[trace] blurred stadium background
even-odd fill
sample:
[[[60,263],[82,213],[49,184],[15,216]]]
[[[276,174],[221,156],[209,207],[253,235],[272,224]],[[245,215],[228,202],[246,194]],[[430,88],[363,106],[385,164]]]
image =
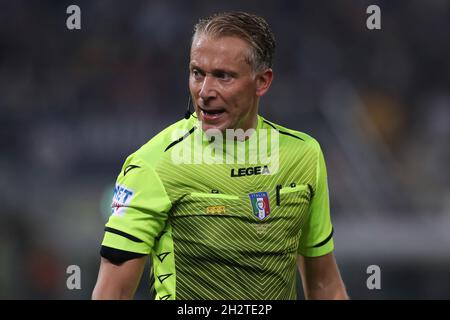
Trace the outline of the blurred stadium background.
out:
[[[413,299],[450,298],[450,63],[450,2],[445,0],[381,1],[185,1],[181,0],[153,1],[31,1],[1,1],[0,20],[0,216],[0,299],[89,299],[96,280],[103,227],[108,215],[111,190],[125,157],[163,128],[181,118],[187,101],[188,54],[192,27],[198,18],[223,10],[246,10],[262,15],[270,22],[277,39],[277,49],[274,66],[276,78],[268,95],[261,100],[261,114],[279,124],[309,133],[321,142],[328,166],[337,259],[350,296],[355,299]],[[366,28],[366,7],[374,3],[381,7],[382,30],[370,31]],[[66,9],[72,3],[81,7],[81,31],[69,31],[66,27]],[[81,290],[67,290],[66,285],[66,267],[73,264],[81,267]],[[369,290],[366,286],[368,265],[378,265],[381,269],[381,290]],[[149,299],[147,273],[136,298]]]

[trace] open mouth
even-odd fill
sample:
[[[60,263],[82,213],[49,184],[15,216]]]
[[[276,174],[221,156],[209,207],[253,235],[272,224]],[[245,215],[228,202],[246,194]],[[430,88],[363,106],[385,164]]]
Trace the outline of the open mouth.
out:
[[[203,117],[208,118],[216,118],[223,114],[226,111],[223,109],[210,109],[206,110],[200,107],[199,108],[200,110],[203,116]]]

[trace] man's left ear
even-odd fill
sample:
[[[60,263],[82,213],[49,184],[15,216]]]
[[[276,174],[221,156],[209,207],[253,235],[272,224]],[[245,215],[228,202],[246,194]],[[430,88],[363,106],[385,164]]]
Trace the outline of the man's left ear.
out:
[[[264,95],[268,90],[272,82],[273,78],[273,71],[271,68],[267,69],[262,73],[257,75],[256,82],[256,95],[260,97]]]

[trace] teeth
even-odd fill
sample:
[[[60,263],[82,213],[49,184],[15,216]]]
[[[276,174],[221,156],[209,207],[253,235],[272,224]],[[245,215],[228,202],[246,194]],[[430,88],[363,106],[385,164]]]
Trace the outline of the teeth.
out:
[[[209,111],[209,112],[205,110],[202,110],[203,113],[208,115],[212,115],[221,113],[224,111]]]

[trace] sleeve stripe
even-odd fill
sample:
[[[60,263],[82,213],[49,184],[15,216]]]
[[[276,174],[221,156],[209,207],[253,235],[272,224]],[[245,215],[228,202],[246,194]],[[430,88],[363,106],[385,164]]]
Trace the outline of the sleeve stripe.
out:
[[[262,121],[267,124],[276,130],[281,134],[287,135],[298,139],[303,141],[305,140],[295,135],[288,132],[287,132],[280,130],[271,123],[265,120]]]
[[[115,264],[120,264],[126,261],[138,258],[145,256],[145,254],[143,254],[117,249],[101,245],[100,255],[104,258],[107,259],[111,262]]]
[[[334,229],[333,226],[330,234],[326,239],[319,243],[313,246],[313,248],[317,248],[322,246],[326,244],[332,237],[334,232]]]
[[[191,134],[193,133],[196,128],[195,125],[194,127],[190,129],[188,133],[187,133],[183,136],[169,144],[164,151],[165,152],[171,148],[178,143],[185,139]]]
[[[105,227],[105,231],[108,232],[116,234],[124,237],[134,242],[141,243],[143,243],[143,241],[138,238],[131,235],[122,231],[113,228],[107,227]]]

